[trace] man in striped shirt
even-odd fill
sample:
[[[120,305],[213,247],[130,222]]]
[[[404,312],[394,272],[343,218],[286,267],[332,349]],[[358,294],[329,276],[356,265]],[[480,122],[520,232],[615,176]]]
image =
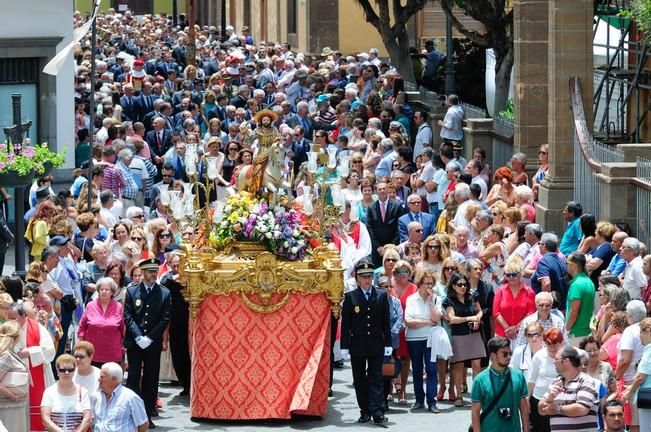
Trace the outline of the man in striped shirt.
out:
[[[555,365],[560,377],[553,381],[549,391],[539,403],[538,410],[541,415],[551,416],[550,423],[552,431],[568,431],[591,432],[597,430],[597,413],[599,400],[593,378],[579,370],[581,360],[578,351],[570,346],[566,346],[563,350],[559,351],[555,358]]]

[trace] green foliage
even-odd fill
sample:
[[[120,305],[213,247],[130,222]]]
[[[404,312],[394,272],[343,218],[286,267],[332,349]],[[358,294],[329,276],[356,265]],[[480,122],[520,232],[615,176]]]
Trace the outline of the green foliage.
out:
[[[49,163],[55,168],[62,166],[65,161],[64,156],[52,152],[45,143],[31,147],[27,141],[25,146],[19,144],[3,143],[0,144],[0,174],[11,171],[17,172],[21,176],[29,175],[33,171],[40,175],[45,172],[45,163]]]
[[[651,0],[634,0],[631,4],[631,18],[634,19],[637,24],[639,31],[644,34],[647,41],[651,40]]]
[[[505,109],[499,112],[499,116],[506,120],[513,122],[515,120],[514,115],[515,117],[515,110],[514,103],[513,99],[508,99],[505,106]]]

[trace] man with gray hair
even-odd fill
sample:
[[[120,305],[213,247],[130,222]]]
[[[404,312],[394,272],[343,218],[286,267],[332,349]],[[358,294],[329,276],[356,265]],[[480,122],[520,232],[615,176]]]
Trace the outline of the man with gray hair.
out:
[[[393,141],[389,138],[385,138],[381,140],[378,150],[382,153],[382,157],[376,168],[375,173],[376,179],[380,180],[382,177],[386,177],[390,176],[392,169],[392,164],[396,159],[398,155],[396,151],[393,148]]]
[[[127,148],[123,148],[118,154],[118,160],[115,166],[118,169],[123,173],[125,180],[124,186],[121,190],[122,206],[123,209],[135,205],[135,201],[138,194],[142,188],[142,184],[139,186],[132,171],[129,168],[134,156],[133,152]]]
[[[538,224],[532,223],[527,225],[526,225],[524,233],[524,241],[517,247],[513,253],[521,257],[523,261],[522,272],[523,280],[527,286],[531,285],[530,279],[535,270],[535,265],[531,265],[536,257],[540,255],[540,250],[538,245],[543,233],[542,227]]]
[[[537,293],[542,291],[549,292],[556,292],[559,297],[560,309],[564,310],[566,306],[566,299],[569,288],[568,281],[569,280],[567,266],[563,257],[558,254],[558,237],[552,233],[546,233],[542,235],[540,243],[540,252],[542,256],[539,261],[531,280],[531,288]]]
[[[513,348],[526,344],[528,342],[526,332],[526,328],[531,324],[535,322],[539,323],[545,331],[552,328],[558,328],[563,334],[564,341],[567,341],[569,336],[565,327],[565,323],[562,318],[555,314],[551,313],[553,302],[553,298],[550,292],[539,292],[535,297],[536,312],[529,315],[522,320],[519,329],[518,334],[515,340]],[[542,341],[542,333],[537,336]]]
[[[98,432],[146,432],[150,426],[142,399],[132,390],[121,385],[124,370],[116,363],[110,362],[104,364],[101,368],[99,378],[99,393],[93,408],[94,416],[94,424],[93,431]]]
[[[627,264],[625,270],[619,277],[622,283],[622,287],[627,290],[632,299],[642,299],[643,290],[645,290],[648,282],[647,278],[643,271],[643,260],[640,254],[640,241],[633,237],[628,237],[623,242],[620,253],[622,257]]]
[[[479,238],[474,238],[474,240],[478,240],[477,245],[477,249],[481,251],[484,247],[483,241],[486,231],[493,223],[493,218],[491,214],[488,210],[479,210],[476,214],[471,224],[474,225],[475,229],[479,234]]]
[[[615,254],[612,258],[606,270],[603,271],[602,274],[612,274],[616,276],[621,275],[624,270],[626,266],[626,261],[622,258],[621,251],[624,239],[628,237],[628,233],[621,231],[617,231],[613,236],[611,242],[611,247]]]
[[[466,226],[470,229],[470,224],[467,220],[465,216],[467,208],[472,202],[470,199],[471,198],[469,185],[465,183],[457,183],[455,187],[454,193],[454,197],[456,201],[459,205],[457,209],[456,215],[452,221],[452,224],[455,228],[459,226]]]

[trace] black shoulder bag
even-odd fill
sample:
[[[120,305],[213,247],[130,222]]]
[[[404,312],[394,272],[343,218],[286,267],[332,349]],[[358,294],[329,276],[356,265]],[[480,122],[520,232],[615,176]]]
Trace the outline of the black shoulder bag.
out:
[[[494,409],[508,387],[511,382],[511,372],[510,368],[506,368],[508,369],[508,374],[503,384],[498,393],[485,410],[482,410],[480,417],[480,424],[490,413]],[[471,425],[468,430],[468,432],[473,432],[473,426]]]

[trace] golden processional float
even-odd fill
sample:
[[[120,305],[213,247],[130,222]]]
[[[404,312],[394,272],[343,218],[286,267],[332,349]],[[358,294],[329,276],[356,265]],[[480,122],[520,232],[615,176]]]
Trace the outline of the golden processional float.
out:
[[[326,235],[339,219],[344,203],[338,177],[348,175],[349,157],[336,158],[336,151],[313,147],[309,153],[301,195],[293,199],[290,185],[293,180],[293,166],[286,167],[284,147],[277,141],[277,132],[266,119],[273,121],[275,114],[265,110],[258,114],[257,142],[258,150],[253,165],[243,167],[237,175],[238,191],[224,199],[210,202],[218,175],[218,158],[206,156],[199,160],[196,145],[188,144],[185,157],[186,170],[191,181],[183,192],[163,190],[160,199],[180,225],[193,225],[196,234],[193,244],[183,244],[179,279],[191,312],[191,353],[192,361],[191,416],[199,418],[238,420],[288,418],[295,414],[323,416],[326,410],[329,385],[331,316],[338,319],[345,281],[339,251],[326,241]]]

